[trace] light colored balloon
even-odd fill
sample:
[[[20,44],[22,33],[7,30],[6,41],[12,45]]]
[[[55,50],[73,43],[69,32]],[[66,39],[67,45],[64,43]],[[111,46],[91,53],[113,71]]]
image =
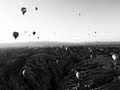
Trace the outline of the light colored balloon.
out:
[[[23,70],[22,73],[24,77],[25,75],[26,70]]]
[[[112,54],[112,57],[115,62],[118,58],[118,55],[116,54]]]

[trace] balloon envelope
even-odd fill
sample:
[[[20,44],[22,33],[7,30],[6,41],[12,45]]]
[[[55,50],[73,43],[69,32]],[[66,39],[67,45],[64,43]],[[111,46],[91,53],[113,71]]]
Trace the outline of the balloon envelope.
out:
[[[34,31],[33,34],[34,35],[37,33]]]
[[[13,32],[13,37],[16,39],[19,35],[19,33],[17,32]]]
[[[38,7],[35,7],[35,10],[38,10]]]
[[[23,8],[22,6],[21,11],[23,14],[24,15],[27,11],[27,10],[24,6]]]

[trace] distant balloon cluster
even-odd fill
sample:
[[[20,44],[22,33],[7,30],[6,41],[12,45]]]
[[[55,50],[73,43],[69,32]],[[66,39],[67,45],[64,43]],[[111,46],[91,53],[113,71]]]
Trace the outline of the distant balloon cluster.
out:
[[[97,34],[96,30],[95,32],[91,33],[88,34],[88,35],[93,37],[96,38]]]
[[[27,8],[26,7],[22,7],[21,10],[21,11],[23,15],[27,12]],[[36,12],[38,9],[38,7],[35,7]]]
[[[19,32],[15,31],[13,32],[13,36],[16,40],[19,36]],[[34,35],[36,35],[36,32],[34,31],[31,33]],[[27,33],[27,31],[23,32],[26,33]],[[39,35],[37,38],[39,39]],[[30,33],[29,36],[31,36]]]
[[[27,8],[25,7],[21,7],[20,11],[21,11],[24,16],[27,11]],[[13,32],[13,36],[16,40],[19,36],[19,33],[17,32]],[[34,31],[31,33],[34,35],[36,35],[36,32]],[[38,7],[35,7],[36,12],[38,9]],[[41,37],[38,36],[37,38],[39,39]],[[79,13],[79,16],[81,16],[81,13]],[[29,38],[31,35],[32,34],[29,34]],[[97,32],[93,32],[96,34],[97,34]],[[27,31],[23,32],[26,33],[27,33]],[[72,38],[74,37],[73,35]],[[56,32],[55,33],[56,35]],[[90,34],[89,33],[89,35],[90,35]],[[94,37],[95,37],[95,36],[94,35]]]
[[[27,8],[25,7],[23,7],[19,10],[21,11],[24,16],[27,11]],[[19,32],[15,31],[13,32],[13,36],[16,40],[19,36]],[[34,31],[31,33],[34,35],[36,35],[36,32]],[[38,7],[35,7],[36,12],[38,9]],[[27,33],[27,31],[23,32],[26,33]],[[39,35],[37,38],[39,39]],[[30,33],[29,36],[31,36]]]

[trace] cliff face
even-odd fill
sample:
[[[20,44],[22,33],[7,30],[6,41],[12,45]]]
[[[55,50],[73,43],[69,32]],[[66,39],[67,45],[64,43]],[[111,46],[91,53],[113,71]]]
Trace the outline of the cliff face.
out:
[[[118,86],[119,81],[120,71],[119,60],[120,60],[119,56],[120,52],[120,47],[118,47],[112,46],[114,47],[106,46],[107,47],[99,46],[62,46],[64,47],[60,47],[32,48],[19,48],[13,49],[15,48],[9,49],[1,50],[0,55],[0,90],[110,90],[114,89],[114,87],[119,90],[119,84]],[[112,56],[113,54],[117,56],[115,60]]]

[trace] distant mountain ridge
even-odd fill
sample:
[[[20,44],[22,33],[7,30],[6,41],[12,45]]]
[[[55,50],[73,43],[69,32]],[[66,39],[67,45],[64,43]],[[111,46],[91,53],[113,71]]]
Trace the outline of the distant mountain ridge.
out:
[[[0,48],[4,48],[15,47],[48,47],[61,46],[65,45],[66,46],[82,46],[80,45],[84,46],[99,45],[108,45],[106,46],[111,45],[116,46],[120,46],[120,42],[111,42],[113,41],[109,42],[75,42],[77,43],[73,42],[74,43],[70,42],[59,42],[55,41],[55,42],[48,41],[44,41],[36,42],[38,41],[34,42],[25,42],[11,43],[0,43]]]
[[[53,42],[47,41],[43,41],[41,42],[25,42],[11,43],[0,43],[0,48],[13,47],[51,47],[55,46],[68,45],[74,45],[77,43],[71,43],[67,42],[69,43],[63,42]]]

